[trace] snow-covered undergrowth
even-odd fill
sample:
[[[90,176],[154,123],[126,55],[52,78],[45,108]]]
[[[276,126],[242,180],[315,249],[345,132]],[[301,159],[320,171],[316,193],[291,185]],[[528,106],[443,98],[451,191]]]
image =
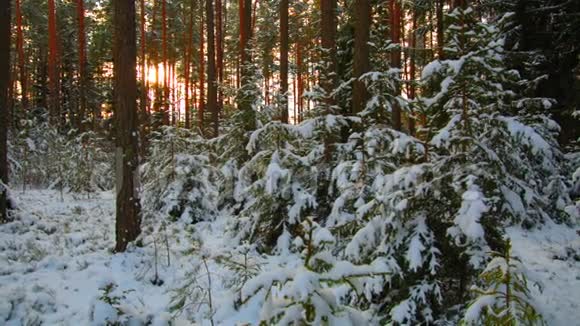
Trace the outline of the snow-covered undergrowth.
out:
[[[526,270],[530,285],[531,295],[536,306],[544,317],[548,325],[577,325],[580,317],[580,235],[578,230],[562,225],[551,223],[545,225],[531,232],[515,227],[508,228],[507,235],[511,238],[513,247],[513,254],[521,259]]]
[[[195,231],[181,224],[169,225],[166,230],[156,230],[153,226],[142,239],[142,247],[132,247],[127,253],[113,254],[109,251],[114,245],[114,198],[110,192],[99,193],[89,200],[80,200],[66,194],[62,203],[58,191],[41,190],[15,194],[19,205],[18,220],[0,227],[0,325],[104,325],[106,321],[133,321],[135,326],[150,322],[154,325],[167,325],[170,320],[182,325],[190,324],[185,319],[195,320],[201,324],[209,325],[212,318],[216,324],[229,325],[245,322],[256,324],[260,319],[263,308],[259,303],[250,301],[239,310],[235,308],[236,302],[256,285],[255,281],[242,289],[241,279],[249,279],[260,271],[268,273],[272,279],[280,280],[291,277],[313,280],[313,274],[298,267],[291,274],[286,274],[290,269],[273,269],[278,263],[288,265],[299,260],[266,261],[259,255],[252,254],[253,248],[248,245],[232,248],[223,237],[223,227],[219,218],[213,223],[197,223]],[[518,227],[508,228],[507,235],[512,239],[513,255],[519,257],[526,268],[534,305],[543,315],[548,325],[574,325],[580,317],[580,238],[574,230],[564,225],[548,223],[537,229],[525,230]],[[303,286],[310,283],[286,284],[280,291],[308,291]],[[181,290],[187,289],[181,315],[175,309]],[[212,308],[209,307],[207,271],[203,263],[205,259],[211,280]],[[155,242],[157,246],[157,265],[159,282],[155,286]],[[164,233],[168,233],[170,266],[168,264]],[[196,285],[189,284],[193,273]]]
[[[140,326],[150,322],[154,325],[165,325],[176,316],[170,312],[171,300],[187,273],[195,271],[200,261],[198,257],[183,256],[182,252],[191,248],[190,234],[181,224],[164,228],[154,224],[145,231],[139,246],[132,247],[126,254],[112,254],[111,250],[114,246],[114,196],[109,192],[96,193],[89,199],[76,199],[66,193],[62,202],[58,191],[46,190],[31,190],[23,194],[15,192],[19,207],[16,220],[0,227],[0,325],[104,325],[107,321],[131,321]],[[206,242],[208,252],[214,252],[211,241],[219,241],[219,232],[207,232],[202,237],[212,240]],[[215,295],[216,304],[221,301],[230,302],[230,296]],[[219,275],[213,285],[218,293],[222,282]],[[221,274],[211,262],[210,273]],[[199,284],[206,286],[202,278]],[[208,227],[200,224],[199,228]]]

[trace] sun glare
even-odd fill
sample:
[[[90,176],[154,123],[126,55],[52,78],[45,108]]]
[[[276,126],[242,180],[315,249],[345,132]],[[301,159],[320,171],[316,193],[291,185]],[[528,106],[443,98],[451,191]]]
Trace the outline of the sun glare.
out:
[[[150,84],[156,84],[161,83],[163,82],[164,70],[163,64],[157,64],[157,70],[155,66],[150,66],[146,67],[146,71],[147,81]]]

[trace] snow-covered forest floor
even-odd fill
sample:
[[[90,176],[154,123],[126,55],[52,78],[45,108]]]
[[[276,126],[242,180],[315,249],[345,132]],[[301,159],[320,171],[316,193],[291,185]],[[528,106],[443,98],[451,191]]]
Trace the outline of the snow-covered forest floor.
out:
[[[233,325],[237,322],[256,322],[259,314],[257,307],[248,306],[245,311],[235,311],[233,307],[236,293],[230,290],[233,272],[219,263],[221,254],[228,245],[225,241],[219,219],[209,224],[199,223],[193,226],[197,231],[189,230],[184,224],[176,223],[166,230],[161,225],[150,219],[141,244],[122,254],[111,254],[114,243],[114,196],[111,192],[93,193],[90,197],[65,194],[62,201],[59,191],[45,190],[29,190],[24,193],[15,191],[19,211],[16,221],[0,226],[0,325],[102,325],[106,319],[130,318],[137,324],[166,325],[178,312],[171,311],[172,301],[185,281],[195,279],[197,284],[188,295],[188,308],[197,313],[198,323],[210,325],[209,316],[218,324]],[[527,231],[517,227],[508,228],[508,234],[513,243],[513,254],[521,258],[527,270],[534,301],[549,325],[577,325],[580,318],[580,237],[573,228],[555,224],[544,224],[540,230]],[[212,308],[209,308],[208,276],[203,261],[207,262],[211,280]],[[197,250],[191,240],[193,232],[203,246]],[[188,325],[186,321],[177,317],[177,324]],[[155,265],[157,265],[159,282],[155,282]]]
[[[115,320],[124,316],[139,324],[165,325],[175,314],[168,313],[174,292],[187,273],[195,272],[200,260],[193,255],[181,256],[181,252],[187,249],[190,244],[183,241],[186,233],[176,228],[161,232],[150,228],[150,235],[143,237],[142,247],[134,247],[124,254],[113,254],[115,221],[114,196],[111,192],[92,194],[90,199],[64,194],[64,201],[58,191],[35,190],[16,194],[19,209],[16,222],[0,226],[0,325],[104,325],[106,320]],[[155,277],[155,244],[157,240],[157,265],[159,278],[163,284],[154,285]],[[217,292],[220,287],[219,271],[211,270],[217,280],[212,284]],[[170,260],[168,265],[165,232],[173,233],[168,239]],[[216,297],[215,302],[226,301],[232,298]],[[197,308],[202,312],[207,309],[202,302]],[[110,298],[113,304],[116,308],[106,303]],[[205,286],[203,278],[198,284]],[[217,235],[208,233],[208,238]],[[106,292],[109,299],[103,298]]]

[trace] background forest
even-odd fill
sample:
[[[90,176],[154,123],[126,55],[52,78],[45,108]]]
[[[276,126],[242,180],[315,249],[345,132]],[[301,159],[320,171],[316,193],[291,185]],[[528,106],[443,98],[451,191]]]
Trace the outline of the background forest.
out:
[[[339,0],[0,0],[0,251],[0,324],[17,325],[83,324],[104,325],[259,324],[294,325],[542,325],[567,325],[578,321],[580,242],[576,233],[580,215],[580,2],[567,0]]]

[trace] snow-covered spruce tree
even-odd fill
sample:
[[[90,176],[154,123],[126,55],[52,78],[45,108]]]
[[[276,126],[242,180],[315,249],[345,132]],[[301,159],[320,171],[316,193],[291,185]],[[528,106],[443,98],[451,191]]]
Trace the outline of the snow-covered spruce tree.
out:
[[[329,190],[332,200],[330,204],[331,210],[328,215],[326,225],[334,230],[348,241],[362,224],[357,215],[357,209],[367,203],[372,197],[372,185],[377,178],[392,172],[402,165],[420,161],[424,156],[424,146],[416,139],[388,127],[385,122],[389,120],[386,113],[392,111],[392,105],[396,100],[400,105],[405,103],[400,97],[394,95],[398,78],[398,73],[396,69],[390,69],[385,72],[370,72],[361,77],[367,86],[370,96],[366,109],[357,116],[350,119],[351,130],[348,139],[344,142],[336,143],[334,147],[333,168],[331,172],[331,186]]]
[[[436,213],[439,217],[431,227],[437,230],[440,249],[447,247],[441,260],[451,262],[457,259],[463,262],[452,268],[443,262],[438,270],[438,280],[458,279],[460,287],[444,289],[457,293],[460,303],[473,270],[482,267],[490,247],[494,249],[501,248],[502,224],[518,222],[528,226],[551,217],[559,217],[565,205],[554,207],[550,204],[555,196],[567,203],[566,187],[547,187],[562,179],[562,157],[554,137],[554,123],[537,111],[537,103],[549,107],[550,100],[523,97],[520,88],[524,83],[516,72],[504,69],[503,39],[499,35],[497,25],[475,21],[472,8],[458,8],[449,15],[451,23],[447,31],[445,52],[451,59],[433,62],[426,67],[423,74],[424,86],[435,83],[435,91],[432,97],[424,96],[420,101],[428,120],[430,156],[425,176],[430,183],[418,184],[423,190],[433,191],[427,216]],[[452,253],[460,254],[451,261]],[[445,292],[443,298],[454,297]],[[463,269],[463,277],[456,273]]]
[[[353,125],[361,121],[359,117],[341,114],[342,109],[337,103],[337,98],[351,92],[352,81],[348,81],[340,85],[328,95],[320,85],[316,85],[305,94],[306,100],[314,102],[314,108],[306,114],[306,119],[297,127],[303,138],[302,146],[306,149],[306,155],[311,165],[317,168],[315,197],[318,203],[316,211],[317,221],[321,222],[327,218],[334,200],[331,191],[331,180],[332,170],[340,159],[339,146],[343,142],[342,138],[347,137]],[[326,65],[323,61],[320,65]]]
[[[235,197],[235,191],[239,170],[243,164],[252,158],[246,149],[251,133],[261,126],[270,121],[271,108],[265,107],[262,95],[258,86],[262,81],[263,76],[257,66],[250,63],[248,63],[244,69],[250,72],[247,80],[237,92],[238,107],[243,104],[247,106],[232,115],[229,119],[224,122],[224,133],[218,137],[209,141],[216,154],[217,160],[221,166],[221,173],[223,177],[219,186],[219,191],[218,206],[221,208],[227,208],[240,209]]]
[[[240,206],[239,216],[232,227],[235,234],[242,239],[246,238],[257,245],[263,251],[269,252],[274,246],[284,227],[297,223],[317,206],[314,194],[316,187],[316,170],[304,155],[300,134],[293,126],[274,121],[266,124],[252,133],[246,148],[251,155],[251,159],[241,166],[238,173],[234,197]]]
[[[55,130],[50,127],[47,121],[48,115],[44,109],[33,110],[19,122],[19,130],[14,129],[12,136],[10,159],[10,167],[12,183],[22,186],[22,191],[29,187],[49,187],[52,183],[53,179],[50,175],[51,169],[48,168],[54,163],[47,158],[50,143],[52,138],[57,138],[59,142],[64,142],[60,134]]]
[[[389,98],[379,94],[391,85],[388,79],[394,77],[389,73],[368,75],[376,97],[362,117],[332,114],[340,108],[331,104],[322,88],[314,88],[307,96],[318,103],[309,119],[296,127],[272,122],[255,131],[252,135],[247,149],[254,157],[240,169],[237,194],[245,194],[237,199],[242,203],[241,214],[233,230],[242,237],[258,243],[259,251],[272,253],[273,266],[263,266],[264,272],[253,277],[242,290],[242,305],[265,304],[260,320],[278,324],[302,321],[312,323],[326,322],[330,324],[340,321],[352,324],[379,322],[369,318],[375,311],[374,301],[399,270],[396,260],[387,255],[376,255],[362,261],[344,254],[346,245],[356,229],[366,222],[355,219],[356,208],[370,196],[370,186],[375,176],[394,170],[401,162],[412,161],[423,157],[423,146],[415,139],[381,125],[364,129],[362,121],[376,121],[376,111],[387,106]],[[320,233],[327,237],[323,245],[311,235]],[[320,251],[319,263],[313,264],[309,255]],[[346,142],[341,142],[342,134],[351,133]],[[335,92],[340,92],[346,88],[343,83]]]
[[[163,127],[152,136],[148,158],[147,162],[142,166],[142,173],[144,185],[143,200],[145,212],[156,213],[160,212],[165,216],[175,220],[180,219],[190,222],[212,219],[217,211],[216,205],[218,193],[216,184],[219,177],[219,171],[212,166],[211,152],[206,141],[196,134],[186,129],[171,127]]]
[[[502,248],[502,225],[512,222],[532,224],[555,215],[549,197],[556,196],[566,202],[565,187],[549,193],[543,177],[562,175],[561,156],[554,139],[554,125],[547,118],[526,109],[539,100],[522,98],[518,93],[518,74],[502,68],[502,42],[494,25],[476,22],[472,17],[472,10],[458,8],[450,15],[446,51],[451,59],[430,63],[424,73],[424,96],[418,101],[417,108],[428,117],[426,148],[420,140],[391,133],[382,133],[387,148],[401,155],[379,160],[384,154],[375,156],[382,169],[367,171],[373,183],[366,181],[353,182],[360,174],[361,168],[349,168],[340,173],[343,167],[368,165],[370,151],[359,147],[359,158],[338,165],[335,171],[337,185],[343,185],[342,194],[356,194],[349,196],[340,196],[335,202],[329,223],[335,223],[334,227],[351,227],[352,236],[346,236],[343,245],[345,255],[354,262],[363,263],[379,257],[386,257],[395,261],[401,271],[377,297],[381,312],[392,322],[409,324],[459,318],[450,308],[464,304],[477,270],[484,267],[490,250]],[[373,142],[360,136],[357,141],[362,144]]]
[[[317,220],[325,220],[327,212],[319,212],[316,208],[327,208],[332,204],[327,195],[331,169],[334,161],[334,142],[338,141],[341,131],[360,119],[333,114],[335,107],[325,100],[331,95],[325,94],[321,87],[317,87],[307,95],[310,100],[316,100],[318,104],[313,111],[311,118],[296,126],[288,125],[272,120],[272,112],[277,112],[266,106],[259,106],[259,101],[254,104],[254,116],[257,129],[249,134],[248,140],[243,149],[247,152],[237,157],[249,157],[241,165],[234,178],[235,182],[234,197],[236,201],[236,210],[240,215],[233,228],[238,237],[256,242],[260,251],[270,252],[284,228],[300,222],[303,217],[313,214],[317,216]]]
[[[388,280],[394,271],[387,260],[379,259],[367,265],[355,265],[339,258],[333,253],[336,240],[330,231],[313,221],[312,217],[306,217],[299,223],[292,225],[292,230],[286,229],[278,239],[276,249],[280,259],[273,259],[273,265],[263,267],[263,271],[247,282],[241,289],[241,304],[261,307],[258,318],[263,324],[288,325],[306,324],[317,325],[352,325],[373,324],[377,322],[372,310],[368,310],[368,305],[374,293],[374,287]],[[358,305],[365,308],[359,310]]]
[[[432,133],[431,145],[437,150],[445,150],[439,153],[464,155],[467,159],[481,167],[478,178],[482,187],[484,181],[489,183],[484,190],[492,189],[491,185],[495,185],[495,193],[485,194],[499,206],[498,210],[508,215],[510,219],[530,225],[547,218],[565,219],[562,202],[568,202],[567,186],[563,181],[563,157],[555,139],[559,127],[545,115],[553,102],[548,99],[527,97],[525,90],[529,83],[521,79],[516,71],[504,69],[504,40],[497,28],[511,18],[508,14],[495,24],[475,22],[471,7],[464,10],[458,8],[449,16],[452,22],[448,31],[446,52],[452,59],[433,62],[426,67],[423,76],[426,83],[434,82],[439,85],[433,97],[423,97],[421,102],[425,107]],[[555,206],[550,204],[561,202]]]
[[[580,221],[580,150],[576,148],[576,150],[566,155],[572,167],[572,179],[573,185],[572,189],[571,194],[575,199],[576,201],[575,205],[571,205],[568,209],[570,215],[576,217],[576,222]],[[575,111],[574,117],[580,120],[580,111]],[[580,138],[578,142],[580,145]]]
[[[435,231],[430,228],[428,211],[432,206],[425,200],[429,195],[425,189],[417,188],[427,163],[420,163],[425,156],[424,145],[418,140],[388,128],[370,128],[359,134],[353,134],[348,143],[342,145],[345,153],[351,152],[352,157],[339,163],[333,172],[333,191],[338,195],[332,207],[332,211],[326,224],[337,237],[337,250],[350,262],[360,264],[369,263],[378,259],[386,259],[396,272],[388,282],[376,283],[371,302],[377,304],[377,314],[382,317],[391,316],[387,318],[399,323],[411,323],[421,320],[433,320],[432,302],[440,299],[440,284],[435,279],[434,274],[441,263],[439,260],[440,250],[436,245]]]
[[[69,140],[66,147],[68,151],[67,155],[70,159],[71,166],[69,172],[65,177],[65,183],[68,189],[74,193],[86,193],[88,197],[89,194],[98,191],[113,189],[113,162],[112,151],[107,149],[108,144],[94,132],[90,131],[75,136],[73,132],[69,133]]]
[[[13,184],[17,184],[21,186],[23,191],[33,183],[37,183],[45,180],[45,172],[40,167],[38,158],[41,154],[42,150],[35,140],[36,136],[32,129],[34,125],[34,120],[28,120],[24,119],[20,121],[21,131],[12,130],[9,152],[9,170],[11,174],[11,179]]]
[[[45,143],[45,149],[43,159],[47,160],[41,165],[46,170],[46,181],[49,185],[49,188],[58,189],[62,194],[68,187],[67,181],[68,173],[72,167],[72,163],[68,156],[68,146],[67,148],[68,139],[55,128],[47,124],[47,128],[43,131],[45,132],[41,141],[41,142]]]

